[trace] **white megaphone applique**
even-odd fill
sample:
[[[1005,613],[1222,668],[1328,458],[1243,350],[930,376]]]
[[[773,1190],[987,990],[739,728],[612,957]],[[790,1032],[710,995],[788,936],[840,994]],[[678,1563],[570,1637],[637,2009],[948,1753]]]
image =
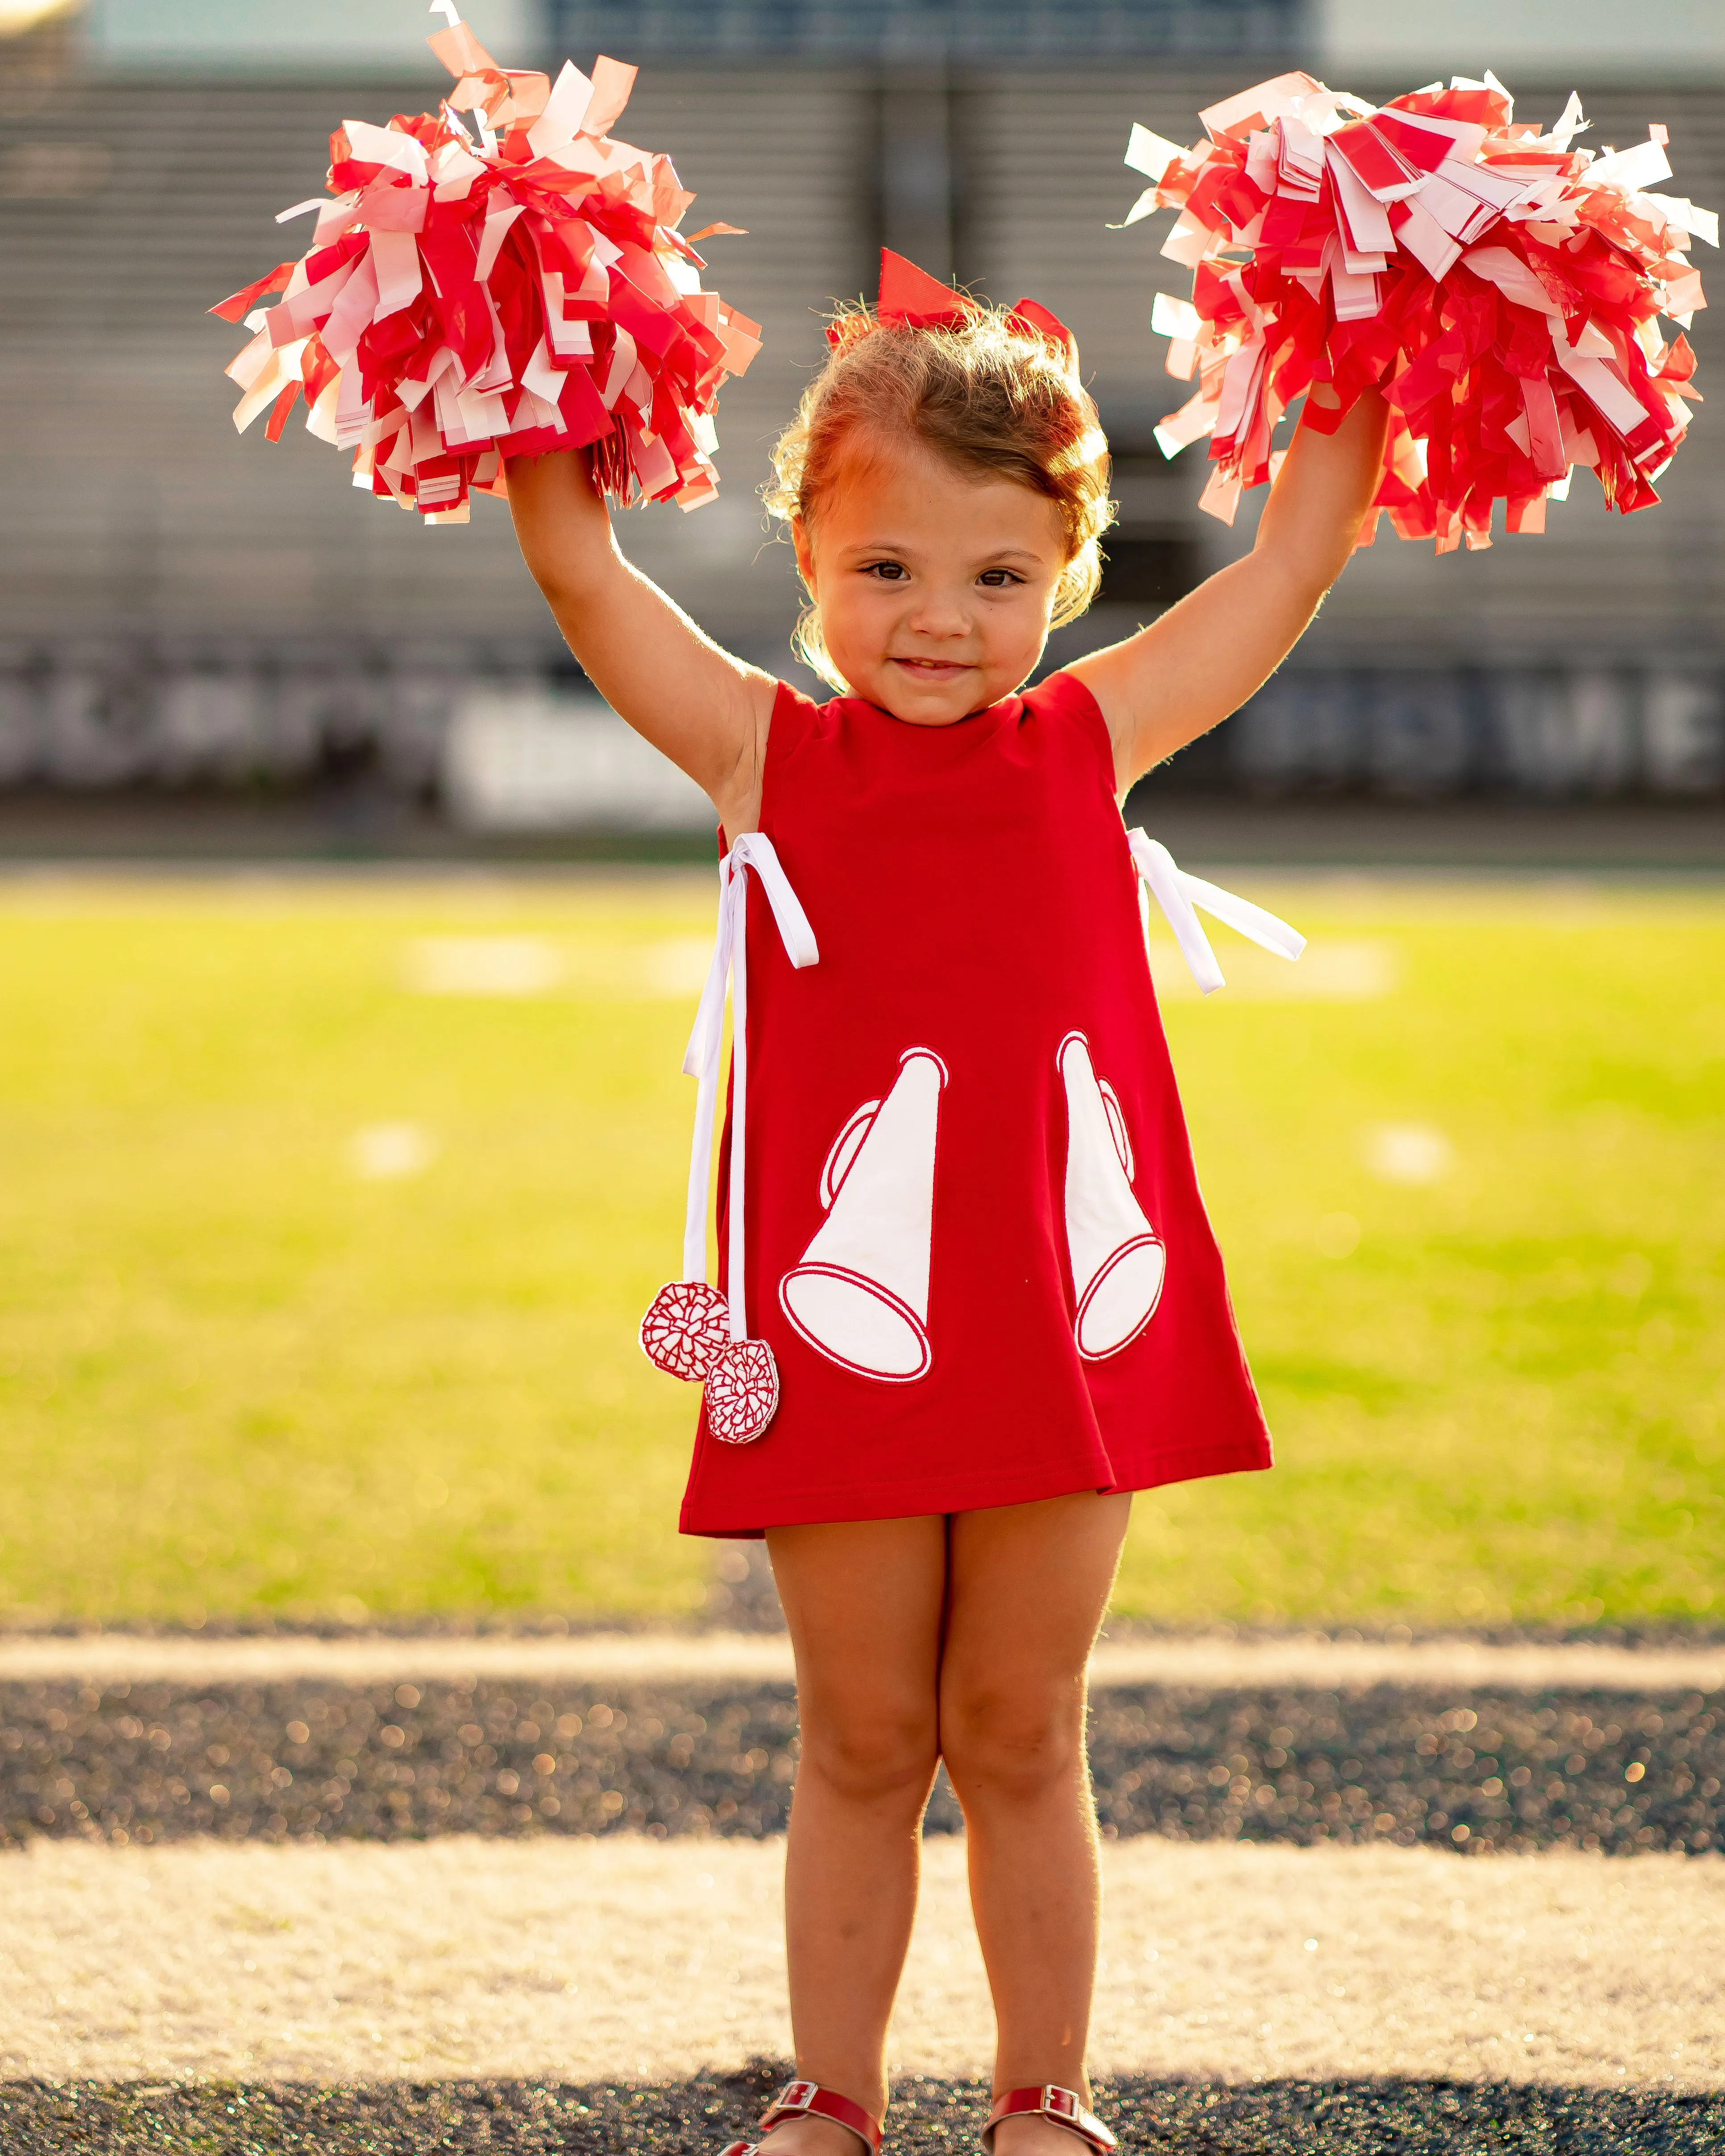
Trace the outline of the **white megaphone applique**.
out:
[[[1080,1354],[1086,1359],[1103,1360],[1124,1348],[1144,1329],[1157,1309],[1165,1276],[1165,1249],[1133,1194],[1134,1158],[1122,1110],[1112,1087],[1096,1076],[1086,1035],[1075,1030],[1064,1036],[1055,1056],[1066,1094],[1069,1134],[1064,1200],[1065,1229],[1076,1310],[1075,1332]]]
[[[863,1103],[840,1129],[821,1172],[819,1195],[828,1217],[778,1287],[782,1309],[801,1337],[830,1361],[858,1374],[891,1382],[908,1382],[923,1377],[932,1363],[927,1329],[934,1174],[940,1096],[947,1080],[947,1066],[933,1050],[918,1046],[905,1050],[897,1078],[885,1099]]]

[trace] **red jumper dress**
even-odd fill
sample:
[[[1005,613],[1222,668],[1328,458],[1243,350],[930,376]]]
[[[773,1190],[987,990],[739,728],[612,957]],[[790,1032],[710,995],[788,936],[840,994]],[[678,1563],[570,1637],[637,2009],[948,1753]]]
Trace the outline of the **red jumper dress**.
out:
[[[710,1379],[680,1524],[686,1533],[752,1537],[770,1525],[938,1514],[1268,1467],[1271,1442],[1235,1328],[1219,1254],[1204,1206],[1147,965],[1136,860],[1116,802],[1111,740],[1093,696],[1070,675],[1062,675],[945,728],[916,727],[852,696],[821,706],[781,685],[769,731],[760,824],[814,939],[799,955],[761,875],[735,872],[746,920],[744,1276],[747,1332],[777,1359],[778,1409],[755,1442],[716,1440]],[[729,1239],[728,1114],[719,1177],[721,1266]],[[1168,872],[1228,918],[1225,896],[1186,877]]]

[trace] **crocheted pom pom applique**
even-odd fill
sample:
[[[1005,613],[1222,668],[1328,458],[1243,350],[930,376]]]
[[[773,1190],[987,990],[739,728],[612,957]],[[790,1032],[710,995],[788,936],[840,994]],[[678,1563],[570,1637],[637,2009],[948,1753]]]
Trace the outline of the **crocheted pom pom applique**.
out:
[[[772,1347],[763,1340],[752,1339],[730,1342],[709,1369],[705,1383],[704,1401],[707,1428],[716,1440],[732,1445],[753,1441],[765,1433],[779,1403],[779,1376]]]
[[[1307,404],[1307,423],[1332,433],[1368,387],[1380,387],[1392,410],[1384,470],[1375,506],[1404,538],[1435,538],[1438,551],[1489,546],[1495,503],[1503,501],[1511,531],[1543,531],[1547,500],[1563,500],[1575,465],[1592,468],[1611,507],[1626,512],[1657,501],[1653,482],[1680,445],[1697,393],[1694,355],[1682,331],[1705,300],[1688,255],[1693,238],[1717,245],[1717,216],[1656,189],[1671,175],[1661,126],[1630,149],[1596,152],[1574,145],[1586,123],[1576,96],[1549,131],[1514,120],[1511,94],[1492,76],[1420,90],[1376,108],[1296,72],[1263,83],[1202,113],[1209,139],[1189,150],[1135,126],[1126,162],[1153,181],[1125,222],[1168,207],[1180,213],[1161,253],[1194,273],[1190,300],[1158,295],[1152,326],[1172,340],[1167,371],[1197,387],[1156,431],[1166,455],[1209,434],[1214,469],[1201,506],[1231,523],[1241,492],[1274,476],[1273,428],[1291,403],[1317,382],[1333,388],[1335,404]]]
[[[730,1337],[728,1307],[725,1296],[705,1281],[685,1280],[669,1283],[659,1291],[641,1323],[640,1342],[649,1361],[664,1373],[703,1385],[706,1425],[715,1439],[732,1445],[752,1442],[765,1433],[779,1403],[779,1377],[772,1347],[758,1338],[734,1341]]]
[[[719,1291],[702,1281],[677,1281],[660,1288],[640,1324],[640,1342],[648,1359],[662,1373],[690,1382],[704,1381],[716,1359],[730,1343],[727,1303]]]
[[[354,485],[437,522],[465,522],[472,490],[505,495],[504,456],[586,448],[596,485],[618,505],[673,499],[689,510],[714,498],[716,394],[727,375],[742,373],[758,349],[759,327],[701,285],[703,259],[677,228],[691,202],[669,157],[613,138],[637,70],[601,56],[590,78],[567,62],[557,77],[500,68],[454,12],[449,26],[429,40],[456,81],[438,112],[396,116],[385,127],[350,120],[331,136],[330,194],[285,210],[278,223],[316,211],[314,245],[209,311],[254,333],[227,371],[244,393],[234,416],[240,431],[267,410],[266,436],[276,441],[302,394],[309,432],[353,455]],[[738,229],[716,223],[694,239]]]

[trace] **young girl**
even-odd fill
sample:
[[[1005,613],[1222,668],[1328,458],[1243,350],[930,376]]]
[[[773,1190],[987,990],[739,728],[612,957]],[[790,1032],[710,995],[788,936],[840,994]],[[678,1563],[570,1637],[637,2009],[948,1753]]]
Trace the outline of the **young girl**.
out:
[[[726,902],[744,908],[731,1167],[720,1166],[734,1336],[751,1331],[741,1394],[708,1389],[681,1524],[688,1533],[767,1538],[795,1652],[802,1736],[787,1864],[788,1957],[798,2075],[762,2121],[770,2156],[874,2156],[887,2102],[884,2044],[917,1897],[921,1819],[942,1760],[964,1810],[972,1902],[997,2016],[993,2156],[1049,2156],[1113,2139],[1089,2112],[1084,2063],[1098,1928],[1098,1851],[1085,1753],[1086,1663],[1109,1597],[1135,1489],[1270,1465],[1270,1448],[1201,1199],[1146,961],[1137,878],[1168,860],[1127,835],[1117,803],[1137,778],[1231,712],[1279,665],[1346,562],[1378,479],[1385,409],[1369,396],[1332,434],[1301,422],[1263,513],[1255,547],[1147,628],[1023,692],[1052,628],[1081,615],[1097,588],[1109,456],[1069,335],[1041,308],[982,309],[890,259],[879,306],[839,315],[828,360],[778,446],[769,506],[788,524],[809,601],[799,648],[840,693],[824,706],[726,654],[620,555],[579,453],[511,462],[508,492],[523,553],[574,653],[609,704],[709,792],[731,850]]]

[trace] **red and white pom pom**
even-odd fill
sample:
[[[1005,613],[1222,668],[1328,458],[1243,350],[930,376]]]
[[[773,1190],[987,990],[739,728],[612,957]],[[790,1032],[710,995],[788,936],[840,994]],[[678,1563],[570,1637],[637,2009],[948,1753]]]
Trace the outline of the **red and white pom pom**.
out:
[[[777,1363],[770,1345],[761,1340],[732,1341],[727,1302],[720,1291],[701,1280],[670,1282],[660,1291],[642,1322],[639,1339],[648,1358],[663,1373],[688,1381],[703,1383],[707,1427],[714,1438],[728,1444],[748,1443],[763,1435],[780,1401]]]
[[[730,1343],[728,1310],[725,1296],[703,1281],[680,1281],[669,1283],[659,1291],[642,1322],[639,1337],[646,1358],[662,1373],[688,1382],[704,1381],[714,1362]]]
[[[1334,388],[1336,407],[1307,406],[1307,422],[1332,433],[1368,387],[1381,387],[1393,410],[1378,506],[1404,537],[1435,537],[1439,551],[1489,546],[1494,504],[1503,500],[1510,531],[1543,531],[1547,499],[1564,499],[1574,465],[1592,467],[1611,506],[1626,512],[1657,501],[1653,485],[1687,427],[1696,361],[1685,336],[1661,335],[1661,316],[1685,328],[1705,299],[1687,255],[1693,236],[1717,245],[1717,216],[1653,189],[1671,175],[1662,127],[1629,150],[1597,154],[1572,146],[1584,121],[1575,96],[1550,131],[1513,121],[1511,95],[1492,76],[1414,92],[1377,109],[1296,72],[1260,85],[1200,114],[1209,138],[1189,151],[1136,127],[1126,162],[1153,180],[1126,221],[1172,206],[1181,213],[1161,252],[1194,272],[1190,301],[1157,295],[1153,326],[1173,339],[1167,371],[1198,388],[1156,431],[1166,455],[1209,434],[1215,466],[1201,506],[1231,523],[1241,489],[1265,483],[1280,463],[1271,430],[1291,403],[1317,382]]]
[[[504,495],[504,455],[587,448],[596,483],[617,503],[673,499],[689,510],[715,496],[716,398],[726,375],[743,372],[758,348],[758,326],[701,285],[701,257],[675,228],[691,202],[669,158],[612,139],[637,70],[602,56],[589,79],[567,62],[557,77],[501,69],[457,20],[428,41],[457,81],[438,113],[395,116],[386,127],[349,121],[331,137],[330,200],[312,200],[281,216],[318,212],[314,247],[210,311],[255,333],[227,371],[244,391],[234,418],[241,431],[267,408],[267,437],[275,441],[303,393],[311,434],[354,454],[354,484],[437,522],[466,521],[470,490]]]
[[[727,1444],[744,1444],[760,1438],[772,1420],[779,1402],[779,1381],[775,1357],[769,1344],[758,1339],[730,1342],[709,1369],[705,1383],[704,1402],[707,1427],[713,1438]]]

